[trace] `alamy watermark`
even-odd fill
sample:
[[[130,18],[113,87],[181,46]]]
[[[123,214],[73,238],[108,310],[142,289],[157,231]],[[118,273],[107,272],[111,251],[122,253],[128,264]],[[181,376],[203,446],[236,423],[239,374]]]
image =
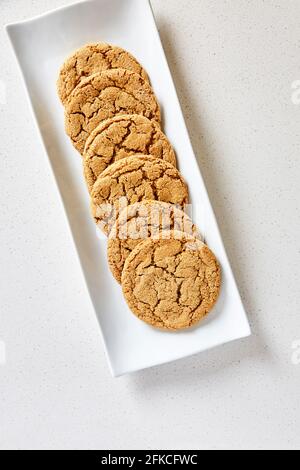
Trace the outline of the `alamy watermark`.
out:
[[[4,342],[0,340],[0,366],[5,364],[6,362],[6,347]]]
[[[6,86],[4,82],[0,79],[0,105],[6,104],[7,100],[6,95]]]
[[[179,206],[172,204],[155,201],[149,201],[139,202],[129,206],[126,197],[122,197],[114,204],[106,204],[94,205],[93,214],[97,224],[97,232],[99,237],[102,238],[107,236],[111,239],[117,239],[122,240],[131,239],[166,239],[171,238],[171,233],[175,231],[177,238],[180,234],[194,238],[203,239],[203,231],[201,234],[192,221],[192,205]],[[203,209],[198,207],[198,214],[203,222]],[[199,215],[199,208],[201,213]]]
[[[291,96],[291,100],[294,105],[300,105],[300,80],[295,80],[291,85],[291,87],[293,91]]]
[[[293,341],[292,346],[291,345],[293,352],[292,351],[291,361],[294,366],[300,365],[300,339]]]

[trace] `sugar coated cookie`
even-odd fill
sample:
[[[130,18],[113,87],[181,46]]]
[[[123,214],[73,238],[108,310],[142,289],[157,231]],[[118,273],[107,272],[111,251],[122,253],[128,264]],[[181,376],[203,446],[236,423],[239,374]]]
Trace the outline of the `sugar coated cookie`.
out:
[[[148,82],[139,75],[124,69],[112,69],[92,75],[82,80],[80,84],[76,87],[70,96],[65,109],[65,129],[73,144],[82,155],[87,139],[93,130],[103,121],[114,116],[124,114],[140,114],[160,124],[160,108],[153,91]]]
[[[118,115],[101,123],[91,134],[87,140],[84,152],[84,172],[89,191],[91,191],[93,185],[100,174],[111,164],[124,158],[137,154],[150,155],[154,157],[163,159],[176,166],[176,160],[175,153],[170,143],[167,138],[156,123],[141,115],[133,114],[135,115]]]
[[[140,75],[148,81],[147,75],[144,69],[132,55],[122,48],[104,43],[98,43],[94,44],[88,44],[75,51],[65,62],[61,68],[57,84],[58,93],[63,105],[67,102],[69,97],[78,84],[85,78],[96,73],[106,70],[118,68],[122,68],[136,73]]]
[[[103,231],[108,234],[113,226],[120,211],[129,205],[146,200],[156,200],[176,205],[182,208],[188,203],[188,189],[186,184],[179,172],[173,165],[163,160],[147,156],[132,156],[119,161],[108,167],[98,178],[93,187],[91,194],[91,201],[92,212],[96,222]]]
[[[221,274],[219,264],[211,250],[199,240],[174,232],[170,234],[169,239],[159,240],[148,239],[138,244],[126,260],[122,276],[122,287],[125,298],[132,312],[140,319],[154,327],[163,329],[176,331],[194,326],[208,314],[217,301],[220,292]]]
[[[110,269],[116,280],[120,283],[125,262],[129,255],[140,242],[148,238],[157,239],[167,237],[169,232],[174,230],[182,232],[191,237],[201,239],[200,233],[187,214],[173,205],[158,201],[146,201],[129,206],[120,213],[114,226],[109,236],[108,247],[107,252]]]

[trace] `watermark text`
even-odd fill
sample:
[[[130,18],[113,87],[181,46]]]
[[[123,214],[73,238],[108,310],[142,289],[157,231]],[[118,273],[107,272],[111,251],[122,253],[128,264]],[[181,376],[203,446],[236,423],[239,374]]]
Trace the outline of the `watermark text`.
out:
[[[293,365],[300,365],[300,338],[299,340],[295,340],[292,344],[292,348],[293,352],[291,357],[291,361]]]
[[[0,366],[3,365],[5,365],[6,361],[6,347],[4,342],[0,340]]]
[[[2,105],[6,104],[7,101],[6,96],[6,86],[4,82],[0,79],[0,105]]]
[[[293,104],[299,106],[300,104],[300,80],[297,80],[292,83],[291,87],[293,91],[291,96],[291,100]]]

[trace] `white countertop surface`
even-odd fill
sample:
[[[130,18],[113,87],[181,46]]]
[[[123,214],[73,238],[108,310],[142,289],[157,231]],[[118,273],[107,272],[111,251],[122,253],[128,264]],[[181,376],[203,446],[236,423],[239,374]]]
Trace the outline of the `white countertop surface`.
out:
[[[104,353],[96,317],[85,289],[54,182],[35,129],[18,70],[3,27],[5,23],[21,20],[71,2],[67,0],[0,0],[0,59],[0,432],[0,449],[262,449],[300,449],[300,90],[300,0],[151,0],[162,40],[182,105],[195,151],[215,210],[253,331],[252,337],[191,358],[117,379],[111,378]]]

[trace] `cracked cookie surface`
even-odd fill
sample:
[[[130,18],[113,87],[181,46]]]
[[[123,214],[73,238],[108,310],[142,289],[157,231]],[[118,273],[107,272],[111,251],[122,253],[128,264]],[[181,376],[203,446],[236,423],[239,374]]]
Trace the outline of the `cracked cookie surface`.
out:
[[[122,287],[125,298],[132,312],[140,319],[154,327],[173,331],[189,328],[195,325],[209,313],[216,302],[220,293],[221,273],[219,264],[211,250],[197,239],[192,240],[181,235],[181,239],[176,239],[176,233],[170,235],[170,240],[154,240],[150,239],[142,242],[135,248],[126,261],[122,277]]]
[[[165,202],[179,206],[182,208],[188,203],[188,189],[186,184],[179,172],[173,165],[163,160],[147,156],[134,156],[123,159],[111,165],[99,176],[93,187],[91,194],[91,203],[92,213],[96,222],[103,231],[108,234],[112,228],[120,211],[124,209],[126,206],[147,200],[155,200]]]
[[[125,262],[130,254],[140,242],[148,238],[157,239],[162,239],[168,235],[169,231],[177,231],[193,238],[201,239],[200,233],[190,218],[186,213],[172,205],[163,202],[155,201],[144,201],[129,206],[120,213],[114,226],[109,236],[107,252],[110,269],[116,280],[120,283]]]
[[[122,48],[104,43],[97,43],[93,44],[88,44],[74,52],[65,62],[61,68],[57,84],[58,94],[63,104],[66,104],[70,95],[77,86],[84,78],[100,71],[118,68],[122,68],[139,74],[148,81],[147,75],[144,69],[132,55]]]
[[[80,83],[71,94],[65,109],[65,129],[75,148],[82,154],[87,140],[92,131],[103,121],[117,115],[132,114],[140,114],[160,124],[161,115],[159,105],[152,89],[148,82],[139,75],[124,69],[112,69],[92,75],[84,79]]]
[[[135,154],[141,154],[148,155],[165,160],[176,166],[176,160],[175,153],[170,143],[165,135],[156,123],[141,115],[133,114],[135,115],[119,115],[107,120],[102,123],[95,129],[87,140],[84,152],[84,172],[89,192],[91,190],[99,175],[111,164],[124,158],[129,157]]]

